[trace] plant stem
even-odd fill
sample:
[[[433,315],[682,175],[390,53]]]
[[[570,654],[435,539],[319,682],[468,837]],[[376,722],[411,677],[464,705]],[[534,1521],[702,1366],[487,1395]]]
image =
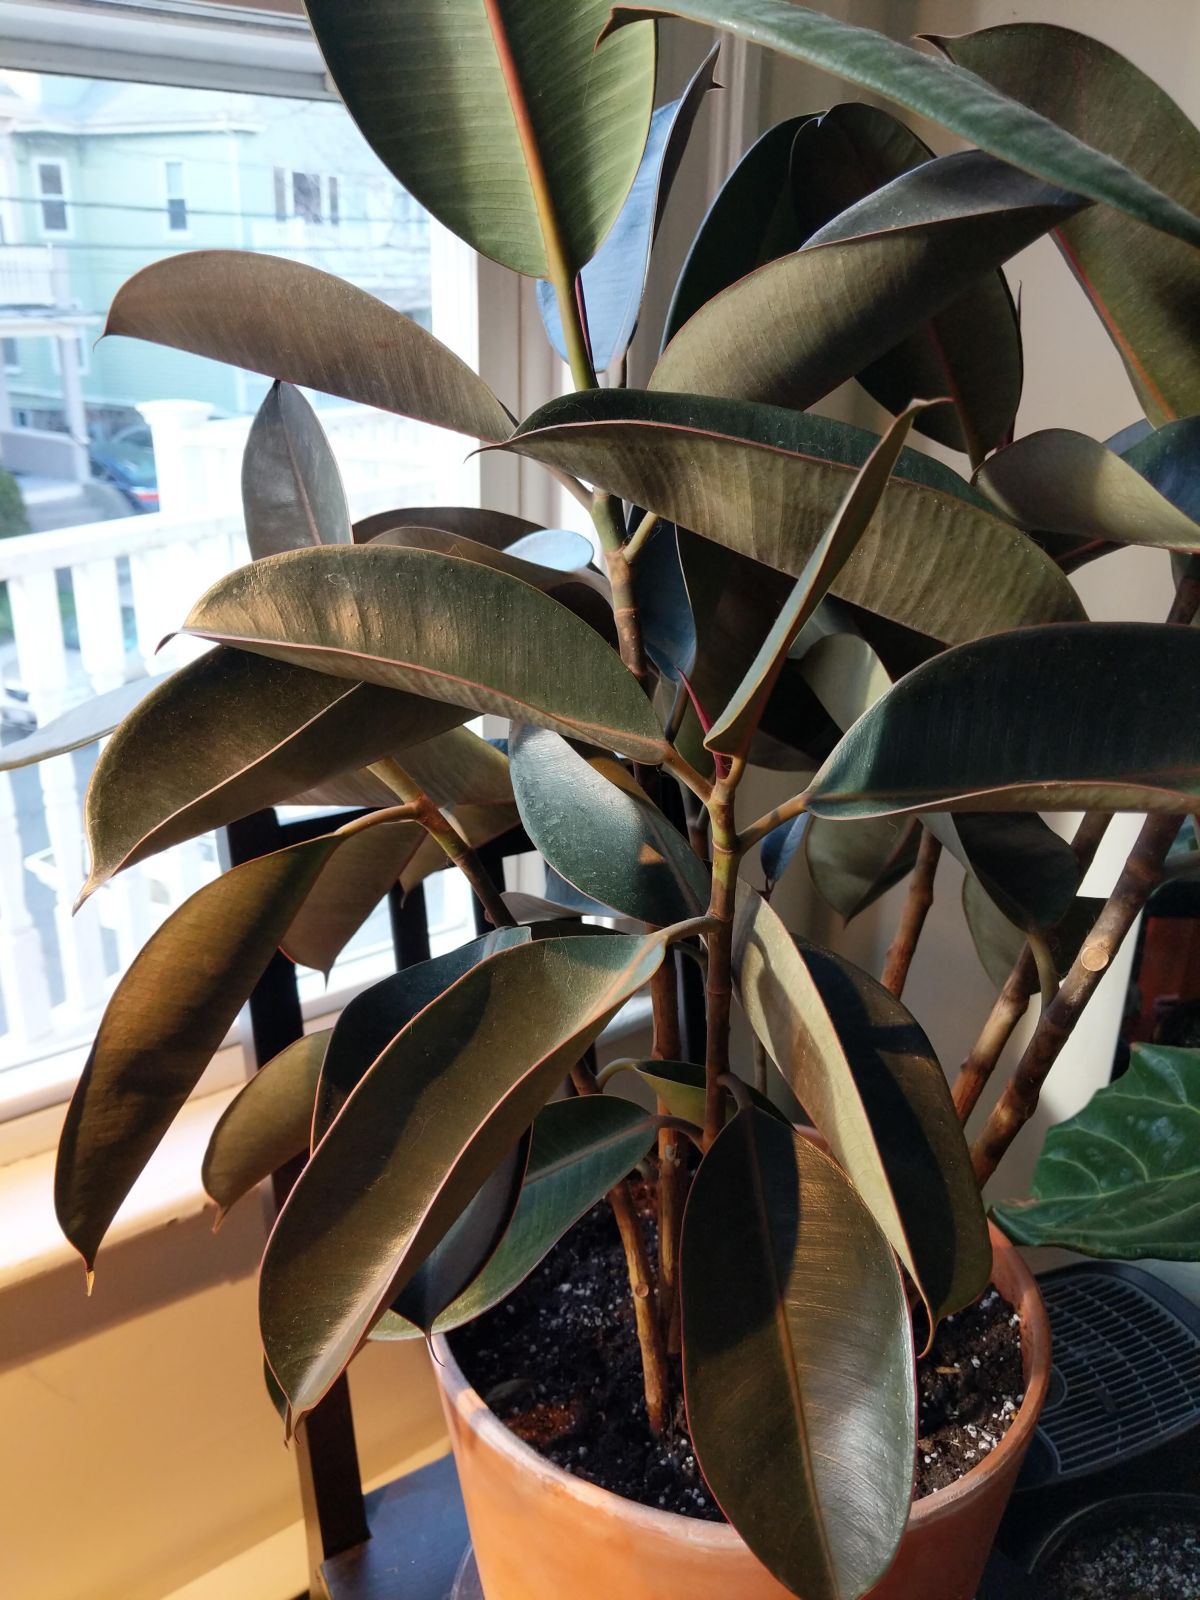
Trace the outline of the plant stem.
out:
[[[657,513],[647,512],[636,529],[625,543],[624,551],[627,561],[631,564],[635,561],[645,544],[654,532],[660,520]]]
[[[934,897],[934,881],[942,849],[940,841],[926,829],[923,833],[899,926],[887,954],[881,981],[884,988],[898,998],[902,995],[919,939]]]
[[[492,924],[497,928],[515,926],[515,920],[475,853],[425,792],[393,758],[385,758],[368,768],[411,808],[413,816],[439,845],[452,863],[462,871]]]
[[[1039,983],[1038,973],[1033,951],[1026,945],[995,1003],[978,1041],[965,1061],[953,1089],[954,1102],[962,1125],[968,1121],[1008,1042],[1027,1009],[1029,999]],[[1110,813],[1092,812],[1085,815],[1074,837],[1073,848],[1081,875],[1085,875],[1093,861],[1112,817]],[[1180,579],[1165,621],[1170,625],[1189,625],[1200,609],[1200,581],[1188,572]]]
[[[807,808],[807,793],[792,798],[769,811],[741,833],[741,840],[743,851],[747,851],[759,843],[778,826],[802,814]]]
[[[709,912],[717,924],[708,937],[708,968],[706,986],[707,1039],[706,1055],[705,1148],[710,1147],[724,1123],[724,1103],[721,1076],[729,1072],[729,1047],[732,992],[732,935],[738,868],[744,846],[737,833],[734,812],[736,788],[746,764],[741,758],[732,758],[728,774],[717,781],[708,805],[712,845],[712,885]]]
[[[1162,875],[1163,862],[1180,828],[1179,816],[1157,813],[1148,816],[1116,885],[1052,1003],[1046,1007],[1010,1081],[971,1151],[975,1173],[981,1187],[991,1177],[1021,1128],[1036,1111],[1043,1083],[1124,939]]]
[[[649,1426],[656,1437],[662,1437],[667,1425],[669,1384],[664,1345],[651,1268],[641,1223],[637,1215],[628,1181],[623,1179],[606,1196],[617,1226],[627,1267],[643,1374],[643,1381]],[[598,1093],[594,1077],[580,1062],[572,1069],[571,1079],[581,1097]]]
[[[965,1126],[1015,1029],[1025,1014],[1029,1001],[1039,984],[1038,968],[1032,948],[1026,944],[995,1002],[982,1032],[962,1066],[953,1088],[953,1098],[960,1122]],[[1095,812],[1084,815],[1072,844],[1082,878],[1091,866],[1111,819],[1111,813]]]
[[[639,615],[633,588],[631,568],[621,548],[612,549],[605,547],[605,563],[612,594],[613,613],[622,661],[644,686],[649,678]]]

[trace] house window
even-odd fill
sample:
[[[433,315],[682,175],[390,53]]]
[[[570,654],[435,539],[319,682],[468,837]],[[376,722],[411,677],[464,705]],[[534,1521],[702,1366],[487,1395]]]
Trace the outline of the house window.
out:
[[[171,232],[186,232],[188,228],[188,212],[183,183],[183,161],[169,160],[165,164],[167,200],[168,227]]]
[[[11,373],[19,372],[21,368],[19,347],[18,340],[13,337],[5,337],[0,342],[2,350],[4,371]]]
[[[335,176],[330,176],[328,180],[328,211],[330,224],[335,227],[340,225],[340,192],[339,179]]]
[[[275,166],[274,171],[274,192],[275,218],[277,222],[285,222],[288,218],[287,172],[283,167]]]
[[[320,175],[297,172],[292,172],[292,184],[293,214],[307,223],[318,224],[322,223],[321,192]]]
[[[46,233],[63,234],[69,231],[64,168],[60,161],[37,161],[36,166],[37,188],[41,211],[41,230]]]

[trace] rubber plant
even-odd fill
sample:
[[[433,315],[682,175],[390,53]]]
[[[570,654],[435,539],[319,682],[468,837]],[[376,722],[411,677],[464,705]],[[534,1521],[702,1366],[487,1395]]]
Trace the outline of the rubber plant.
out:
[[[1200,136],[1160,88],[1109,48],[1062,29],[1022,23],[911,48],[784,0],[699,0],[610,12],[609,0],[307,0],[313,30],[349,113],[400,183],[471,247],[529,279],[576,390],[521,419],[429,331],[359,289],[298,262],[223,250],[178,254],[137,274],[116,295],[106,331],[202,354],[276,379],[246,445],[243,501],[253,561],[200,595],[179,629],[215,647],[156,686],[118,691],[8,754],[9,763],[76,746],[120,724],[100,756],[86,801],[91,892],[136,861],[259,809],[304,797],[356,804],[351,823],[225,872],[169,916],[116,987],[68,1113],[57,1167],[57,1215],[89,1271],[116,1211],[277,949],[323,969],[385,890],[449,863],[465,873],[493,929],[471,945],[384,980],[264,1068],[225,1114],[204,1165],[209,1191],[226,1207],[289,1157],[306,1155],[261,1264],[261,1326],[267,1361],[295,1429],[369,1338],[452,1328],[498,1302],[606,1194],[625,1244],[651,1429],[676,1426],[667,1356],[682,1347],[688,1423],[706,1481],[759,1560],[806,1600],[862,1595],[889,1566],[910,1509],[916,1426],[913,1356],[936,1322],[979,1297],[992,1261],[981,1194],[1140,910],[1200,792],[1200,633],[1193,629],[1200,544]],[[620,383],[663,204],[714,71],[710,57],[678,101],[653,109],[659,16],[714,26],[818,68],[879,99],[792,118],[754,144],[724,184],[681,272],[661,354],[644,389]],[[1194,1171],[1148,1159],[1144,1099],[1173,1097],[1180,1125],[1199,1099],[1194,1055],[1162,1051],[1049,1152],[1071,1164],[1002,1218],[1021,1238],[1195,1253]],[[421,506],[352,524],[332,452],[299,385],[399,413],[544,466],[591,515],[597,550],[499,511]],[[1147,425],[1107,446],[1064,428],[1013,438],[1022,380],[1021,327],[1001,265],[1041,235],[1052,236],[1123,359]],[[953,1089],[901,994],[943,849],[965,863],[969,922],[1000,995]],[[818,892],[849,917],[906,877],[911,887],[883,980],[796,938],[741,871],[758,845],[769,889],[803,850]],[[1068,574],[1128,544],[1177,553],[1178,596],[1164,623],[1090,622]],[[503,895],[475,852],[519,819],[554,874],[546,905]],[[608,1022],[643,988],[653,999],[654,1055],[597,1081],[587,1053]],[[1115,811],[1146,813],[1137,843],[1107,900],[1080,898],[1080,879]],[[961,1128],[1035,995],[1041,1016],[972,1148]],[[686,1060],[677,1005],[681,962],[705,966],[706,1043]],[[821,414],[821,401],[852,378],[893,417],[881,436]],[[761,764],[793,795],[756,820],[737,805],[743,774]],[[658,1249],[651,1255],[625,1177],[639,1163],[657,1176]],[[729,1054],[735,1006],[760,1045],[753,1088]],[[971,146],[937,157],[901,119],[915,113]],[[467,728],[481,712],[510,720],[505,750]],[[802,1104],[828,1155],[771,1104]],[[1084,811],[1072,844],[1040,814]],[[654,1113],[613,1092],[640,1078]],[[634,932],[566,921],[584,909]]]

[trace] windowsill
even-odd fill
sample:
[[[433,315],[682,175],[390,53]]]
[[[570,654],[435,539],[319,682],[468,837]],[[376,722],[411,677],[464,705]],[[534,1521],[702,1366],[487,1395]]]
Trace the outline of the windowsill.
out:
[[[207,1209],[216,1214],[215,1206],[200,1184],[201,1161],[214,1125],[239,1090],[235,1086],[187,1103],[140,1176],[109,1230],[104,1247],[106,1251],[152,1229],[198,1216]],[[54,1151],[49,1150],[0,1168],[0,1214],[21,1222],[0,1232],[0,1293],[11,1286],[79,1263],[77,1253],[61,1234],[53,1206]]]
[[[243,1084],[239,1081],[188,1101],[134,1186],[108,1232],[100,1259],[101,1270],[107,1253],[159,1228],[200,1219],[207,1211],[215,1222],[216,1206],[203,1190],[200,1178],[203,1156],[214,1125]],[[0,1167],[0,1215],[20,1222],[0,1232],[0,1293],[45,1274],[76,1268],[80,1259],[60,1231],[52,1202],[55,1152],[51,1147]],[[606,1056],[621,1053],[649,1024],[649,1000],[639,996],[605,1029],[599,1045]],[[34,1117],[55,1117],[60,1127],[65,1108],[59,1106]],[[253,1205],[248,1196],[240,1207]]]

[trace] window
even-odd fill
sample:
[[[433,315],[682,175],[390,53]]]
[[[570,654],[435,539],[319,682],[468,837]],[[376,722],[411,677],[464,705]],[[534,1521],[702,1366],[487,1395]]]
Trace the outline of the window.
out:
[[[188,228],[188,215],[187,202],[184,194],[183,163],[178,160],[169,160],[165,162],[168,226],[170,232],[186,232]]]
[[[260,66],[236,76],[237,42],[231,40],[199,84],[145,78],[146,65],[87,53],[77,75],[47,73],[33,62],[11,77],[19,115],[0,119],[0,170],[22,171],[34,238],[87,232],[54,254],[69,312],[52,320],[53,330],[5,337],[0,354],[8,370],[14,425],[60,436],[38,441],[41,476],[63,478],[63,493],[46,497],[43,568],[7,574],[0,540],[0,744],[10,744],[91,695],[181,663],[156,648],[204,586],[240,558],[241,523],[229,500],[251,422],[270,379],[126,339],[92,349],[114,294],[126,277],[167,255],[204,207],[206,245],[278,254],[328,270],[384,299],[475,360],[477,271],[472,253],[430,228],[428,216],[390,179],[316,69],[300,74],[290,37],[284,75],[273,82]],[[92,745],[49,771],[31,766],[0,778],[0,832],[11,844],[3,866],[4,914],[0,918],[0,1119],[68,1096],[108,997],[140,946],[173,909],[218,871],[217,841],[210,835],[138,864],[92,897],[72,920],[66,913],[79,888],[82,825],[67,808],[80,805],[98,751]],[[478,467],[464,468],[460,440],[404,419],[317,394],[311,395],[339,460],[355,517],[396,505],[478,503]],[[356,935],[330,978],[302,972],[302,996],[308,1014],[340,1008],[352,987],[385,972],[391,937],[385,905]],[[441,873],[428,885],[433,939],[447,949],[473,932],[469,893]],[[59,337],[78,341],[84,409],[70,418],[58,370]],[[70,158],[39,153],[67,120],[73,127]],[[75,4],[99,28],[106,7]],[[8,7],[0,21],[0,48],[8,57]],[[94,523],[111,521],[98,556]],[[148,48],[163,34],[145,29]],[[93,480],[76,493],[80,472]]]
[[[322,223],[321,194],[321,184],[319,175],[299,172],[292,172],[293,215],[309,223],[318,224]]]
[[[64,234],[69,231],[64,169],[62,162],[39,160],[36,164],[36,173],[42,231],[46,233]]]

